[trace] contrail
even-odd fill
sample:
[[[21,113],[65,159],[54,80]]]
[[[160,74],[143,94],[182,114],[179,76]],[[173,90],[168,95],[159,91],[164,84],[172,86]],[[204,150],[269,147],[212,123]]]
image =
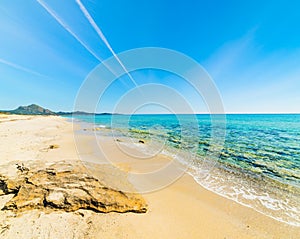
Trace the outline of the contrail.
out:
[[[128,71],[123,64],[114,51],[107,40],[103,33],[99,28],[87,10],[81,2],[80,0],[76,0],[76,1],[80,8],[83,13],[91,25],[108,48],[119,63],[123,69],[129,77],[131,80],[135,85],[135,86],[139,86],[137,84]]]
[[[54,11],[45,3],[41,0],[37,0],[37,1],[52,17],[67,31],[85,48],[86,49],[97,59],[101,62],[104,59],[99,58],[83,41],[79,38],[77,36],[69,27],[68,25],[64,23]]]
[[[45,76],[39,73],[27,68],[21,66],[11,62],[5,60],[0,58],[0,63],[2,63],[9,66],[22,71],[32,74],[39,76],[45,77]]]
[[[53,10],[45,3],[41,0],[37,0],[38,3],[54,18],[62,27],[78,41],[89,53],[93,55],[96,59],[104,64],[107,69],[108,69],[115,75],[114,71],[106,64],[103,63],[103,59],[102,59],[95,54],[80,38],[76,35],[64,21],[60,19],[58,15],[56,14],[54,10]]]

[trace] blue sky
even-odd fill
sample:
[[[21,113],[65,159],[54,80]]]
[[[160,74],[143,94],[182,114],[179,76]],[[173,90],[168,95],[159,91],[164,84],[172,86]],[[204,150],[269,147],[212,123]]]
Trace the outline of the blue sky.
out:
[[[300,112],[300,22],[300,1],[254,1],[212,1],[188,0],[184,1],[154,0],[150,1],[134,0],[81,0],[83,4],[95,22],[102,31],[113,50],[117,53],[134,48],[154,46],[173,49],[188,55],[201,63],[215,81],[221,95],[226,112]],[[68,111],[73,109],[74,100],[82,82],[91,70],[112,54],[85,16],[75,0],[58,1],[54,0],[35,1],[31,0],[1,0],[0,8],[0,109],[11,109],[21,105],[35,103],[55,111],[61,110]],[[166,79],[172,78],[174,83],[168,85],[184,94],[200,113],[206,109],[190,88],[174,76],[156,71],[146,70],[132,74],[139,84],[152,82],[164,84]],[[128,90],[124,85],[116,83],[108,92],[98,111],[112,111],[115,102]]]

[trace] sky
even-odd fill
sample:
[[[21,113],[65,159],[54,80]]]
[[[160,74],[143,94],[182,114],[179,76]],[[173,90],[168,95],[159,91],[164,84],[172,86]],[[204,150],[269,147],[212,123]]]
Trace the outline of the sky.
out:
[[[55,111],[72,111],[78,93],[82,84],[91,71],[107,58],[131,49],[146,47],[158,47],[171,49],[182,53],[192,58],[202,65],[214,82],[222,99],[225,113],[300,113],[300,2],[291,0],[240,1],[236,0],[218,1],[187,0],[183,1],[159,0],[146,1],[140,0],[66,0],[62,1],[52,0],[0,0],[0,109],[7,110],[34,103]],[[112,112],[122,97],[137,87],[151,83],[167,86],[182,95],[197,113],[208,111],[204,99],[183,79],[171,73],[152,69],[146,69],[133,72],[118,79],[109,87],[99,102],[96,112]],[[142,113],[156,113],[163,112],[162,108],[147,105]],[[153,92],[162,96],[163,92]],[[122,108],[122,113],[126,113],[126,108]],[[81,110],[91,110],[87,107]],[[122,65],[126,71],[126,65]]]

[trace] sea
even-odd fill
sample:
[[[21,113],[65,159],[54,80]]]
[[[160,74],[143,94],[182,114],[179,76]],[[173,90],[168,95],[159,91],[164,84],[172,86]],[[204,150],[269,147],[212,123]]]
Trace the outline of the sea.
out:
[[[156,152],[155,145],[161,148],[159,152],[169,155],[187,167],[187,171],[201,186],[222,196],[228,198],[284,223],[300,227],[300,114],[239,114],[215,115],[202,114],[196,115],[155,114],[133,115],[106,115],[75,115],[71,116],[77,121],[92,124],[96,127],[105,129],[106,134],[111,131],[112,136],[121,139],[132,139],[128,142],[137,142],[141,140],[147,145],[148,142],[156,142],[152,148],[148,148],[149,152]]]

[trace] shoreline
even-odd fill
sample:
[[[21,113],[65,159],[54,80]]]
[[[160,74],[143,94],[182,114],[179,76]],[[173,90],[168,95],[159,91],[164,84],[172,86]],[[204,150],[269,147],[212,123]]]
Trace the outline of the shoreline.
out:
[[[217,161],[209,174],[209,181],[204,177],[199,179],[196,166],[193,166],[193,162],[186,162],[184,159],[186,152],[178,157],[175,151],[173,153],[169,146],[158,154],[162,157],[166,156],[176,160],[185,167],[184,171],[189,174],[198,185],[220,196],[238,203],[246,207],[251,208],[258,212],[275,220],[289,225],[298,227],[300,226],[299,219],[296,210],[300,211],[300,192],[296,186],[292,188],[288,185],[274,179],[253,171],[248,172],[244,169],[239,168],[234,165],[225,165]],[[144,152],[146,156],[152,148],[151,144],[148,145],[147,139],[145,144],[138,144],[139,139],[143,139],[143,135],[134,134],[132,139],[127,135],[122,135],[124,132],[119,135],[116,130],[118,136],[114,139],[118,142],[110,142],[117,144],[124,144],[128,147]],[[77,132],[80,134],[84,131],[85,135],[91,135],[91,137],[105,137],[109,139],[113,137],[110,128],[101,127],[97,124],[88,123],[88,122],[77,121],[83,130]],[[120,150],[120,145],[119,148],[112,149],[112,151]],[[221,180],[225,178],[229,179],[225,182]],[[260,186],[262,181],[264,182],[264,187]],[[238,183],[234,182],[238,179]],[[220,190],[221,187],[225,190]],[[123,157],[124,155],[119,156]]]
[[[47,238],[53,237],[60,238],[118,238],[122,237],[127,238],[181,238],[185,237],[194,238],[298,238],[300,234],[300,228],[284,224],[251,209],[209,191],[201,186],[190,175],[186,173],[169,186],[151,193],[142,194],[149,206],[149,211],[145,214],[135,214],[131,213],[121,214],[114,213],[102,214],[80,209],[77,213],[55,212],[48,214],[33,210],[15,218],[9,213],[1,211],[1,229],[6,225],[10,225],[4,232],[0,231],[0,238],[13,238],[20,233],[26,238],[31,238],[37,235],[43,235]],[[8,116],[6,119],[0,117],[0,134],[3,142],[1,150],[1,165],[16,161],[25,163],[30,160],[53,162],[64,160],[71,162],[79,159],[73,137],[72,124],[62,117],[20,116]],[[106,148],[111,157],[118,166],[125,170],[152,170],[160,167],[162,163],[166,163],[168,159],[158,158],[144,164],[129,157],[119,157],[123,155],[111,149],[109,140],[104,139]],[[89,136],[81,135],[81,139],[85,154],[90,161],[95,160],[99,162],[100,155],[93,155],[95,145]],[[42,151],[50,145],[60,145],[57,149]],[[112,177],[107,179],[107,183],[116,184],[116,178]],[[100,158],[102,163],[107,163],[106,159]],[[28,221],[28,225],[24,225],[24,220]]]

